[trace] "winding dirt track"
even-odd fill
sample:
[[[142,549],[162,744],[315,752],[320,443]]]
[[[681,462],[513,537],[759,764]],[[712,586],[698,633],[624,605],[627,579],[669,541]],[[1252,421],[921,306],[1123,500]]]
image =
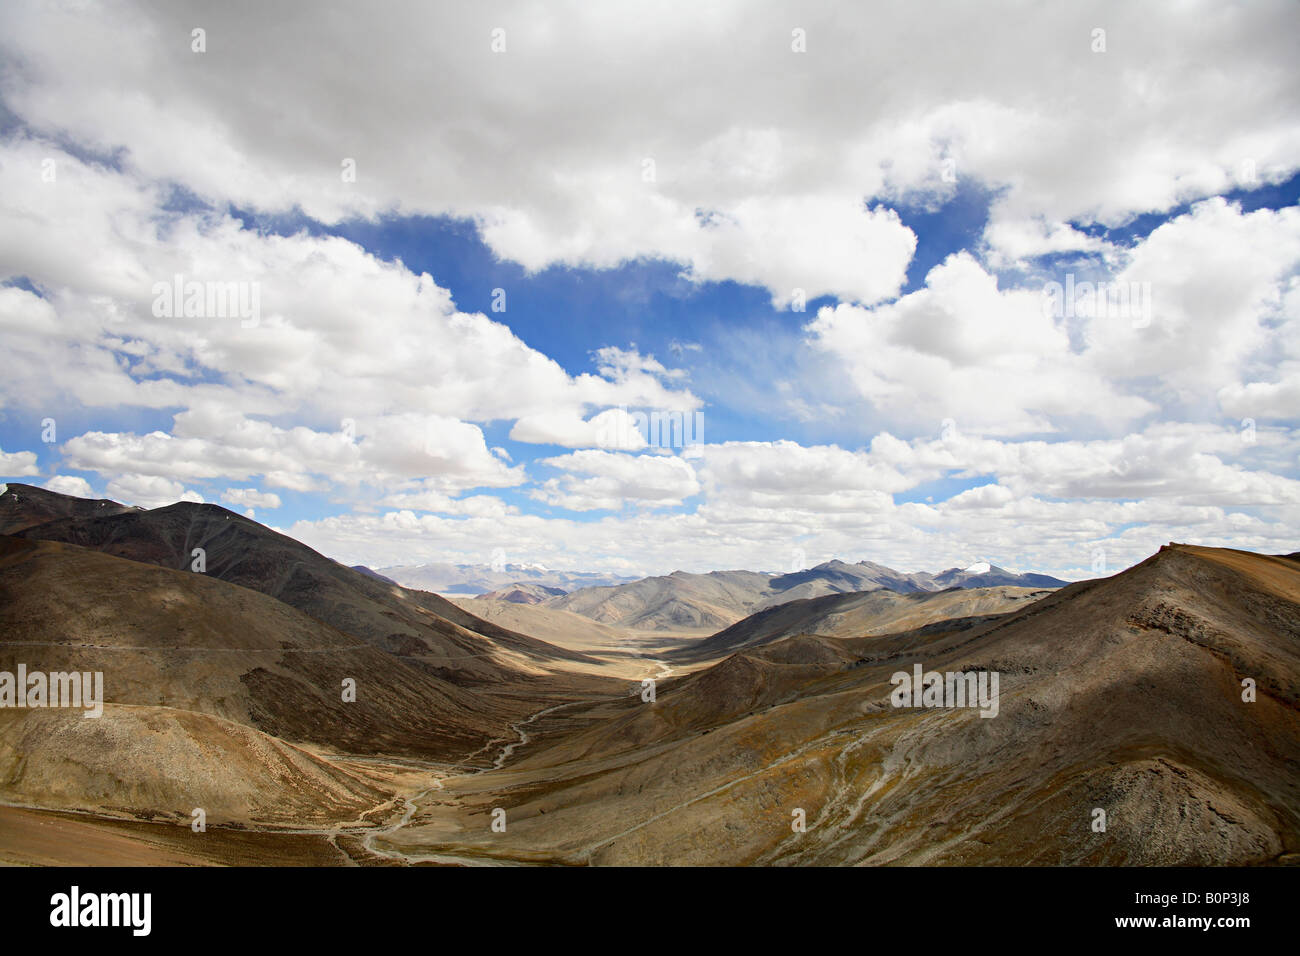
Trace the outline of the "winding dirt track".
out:
[[[479,856],[439,853],[405,853],[395,850],[385,850],[375,846],[376,839],[389,836],[410,824],[419,808],[419,801],[432,792],[444,789],[444,780],[474,776],[493,770],[500,770],[517,750],[527,745],[532,740],[526,728],[544,716],[568,708],[598,702],[593,700],[576,700],[544,708],[510,726],[519,739],[511,741],[501,738],[492,740],[460,761],[462,767],[475,757],[499,744],[504,745],[489,767],[479,767],[468,773],[436,777],[430,786],[405,800],[405,811],[397,822],[380,830],[356,830],[341,828],[335,834],[347,833],[361,836],[361,846],[370,854],[390,860],[400,860],[407,863],[428,862],[480,866],[524,865],[498,859],[489,859]],[[668,679],[674,670],[662,660],[646,657],[647,662],[658,666],[659,670],[651,679],[658,680]],[[599,846],[593,846],[588,853],[593,852]],[[448,765],[426,765],[430,767]]]
[[[456,762],[421,761],[413,758],[333,754],[330,759],[341,764],[371,764],[379,767],[398,768],[430,775],[430,785],[408,797],[391,797],[359,815],[354,821],[329,827],[303,828],[272,826],[248,826],[243,831],[273,835],[315,836],[324,837],[351,867],[359,865],[358,860],[338,843],[341,837],[349,837],[365,852],[380,860],[409,864],[430,862],[448,865],[481,866],[529,865],[527,863],[452,852],[406,852],[378,847],[377,841],[407,827],[419,811],[421,802],[434,792],[444,790],[444,782],[503,769],[509,760],[534,739],[528,729],[545,716],[573,707],[598,704],[607,698],[571,700],[545,707],[509,726],[515,737],[494,738]],[[95,818],[97,813],[6,802],[0,802],[0,806],[23,810],[56,812]],[[370,818],[391,813],[399,803],[404,811],[395,822],[379,828],[366,822]],[[659,669],[650,679],[658,681],[669,678],[674,671],[664,661],[646,656],[645,660]],[[501,747],[489,765],[474,764],[476,758]],[[629,691],[634,695],[641,692],[638,686]],[[223,650],[227,649],[202,648],[194,650]]]

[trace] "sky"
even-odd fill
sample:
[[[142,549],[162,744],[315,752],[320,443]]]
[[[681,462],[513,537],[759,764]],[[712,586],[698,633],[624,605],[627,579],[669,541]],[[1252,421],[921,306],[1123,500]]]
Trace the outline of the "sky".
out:
[[[1300,8],[1291,2],[862,5],[857,3],[413,3],[280,5],[18,1],[0,13],[0,479],[149,507],[204,500],[244,513],[350,565],[508,562],[633,575],[721,569],[792,570],[835,558],[930,571],[982,562],[1076,578],[1122,570],[1171,540],[1286,554],[1300,542],[1300,84],[1294,55]]]

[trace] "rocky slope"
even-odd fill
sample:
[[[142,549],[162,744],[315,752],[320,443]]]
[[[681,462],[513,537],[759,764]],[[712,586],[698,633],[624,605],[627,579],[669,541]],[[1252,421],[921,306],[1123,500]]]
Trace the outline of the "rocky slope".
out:
[[[632,696],[560,715],[540,726],[543,742],[513,768],[451,783],[445,802],[424,809],[394,840],[409,849],[452,842],[464,852],[524,860],[608,864],[1240,864],[1295,860],[1300,846],[1300,574],[1296,559],[1175,545],[1113,578],[1072,585],[991,622],[941,622],[898,634],[845,639],[799,636],[739,653],[698,674],[661,683],[654,703]],[[1000,676],[999,709],[990,719],[969,708],[899,708],[891,703],[891,675],[918,665],[937,672],[996,671]],[[492,834],[484,824],[489,807],[503,807],[511,821],[508,834]],[[1243,701],[1243,681],[1253,682],[1255,698]],[[802,813],[805,833],[791,827]]]
[[[698,628],[723,629],[758,611],[786,603],[832,595],[885,589],[902,594],[961,588],[1007,587],[1054,588],[1068,583],[1045,575],[1013,573],[988,565],[944,571],[938,574],[899,572],[885,566],[864,561],[855,564],[831,561],[805,570],[774,575],[745,571],[723,571],[698,574],[679,572],[611,587],[585,588],[542,602],[546,606],[579,614],[603,623],[642,629],[680,630]]]

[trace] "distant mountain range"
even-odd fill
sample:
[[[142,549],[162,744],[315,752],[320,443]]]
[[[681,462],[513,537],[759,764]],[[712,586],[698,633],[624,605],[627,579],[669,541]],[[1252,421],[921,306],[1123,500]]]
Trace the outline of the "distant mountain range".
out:
[[[777,574],[747,571],[722,571],[697,574],[679,571],[663,576],[640,578],[598,572],[558,571],[531,564],[494,565],[435,563],[374,568],[356,567],[358,571],[405,587],[461,597],[484,597],[530,604],[570,595],[573,601],[560,605],[581,614],[601,603],[606,594],[577,597],[575,592],[630,587],[642,592],[656,592],[663,586],[652,582],[667,582],[670,591],[683,593],[685,603],[699,606],[699,613],[688,610],[668,615],[671,627],[725,627],[751,611],[776,603],[826,594],[886,588],[903,593],[941,590],[952,587],[993,587],[997,586],[1057,588],[1070,582],[1039,573],[1017,573],[986,563],[934,573],[907,573],[867,561],[854,564],[833,560],[806,570]],[[609,619],[610,623],[643,628],[641,622]],[[770,592],[771,600],[753,597],[757,592]]]
[[[592,572],[559,572],[533,565],[509,564],[498,566],[439,563],[356,570],[407,587],[458,597],[477,597],[519,604],[540,605],[578,614],[601,623],[642,630],[722,630],[754,612],[787,602],[829,595],[886,589],[899,593],[936,592],[951,588],[1058,588],[1070,583],[1045,574],[1012,572],[983,561],[966,568],[952,568],[936,573],[907,573],[867,561],[852,564],[834,559],[806,570],[776,574],[739,570],[691,573],[681,571],[642,579]]]
[[[614,586],[585,588],[566,595],[529,601],[586,616],[602,623],[646,630],[723,629],[760,610],[798,600],[884,589],[901,594],[961,589],[1004,587],[1041,589],[1062,587],[1069,582],[1038,573],[1017,574],[984,562],[964,569],[953,568],[935,574],[902,572],[867,561],[854,564],[833,560],[809,569],[776,575],[747,571],[722,571],[699,574],[680,572]]]
[[[538,565],[509,563],[496,565],[480,564],[431,563],[419,565],[402,565],[365,570],[369,573],[397,582],[405,587],[429,591],[440,594],[473,597],[516,586],[532,585],[559,589],[566,592],[588,587],[617,585],[635,581],[636,577],[592,572],[567,572],[551,570]]]

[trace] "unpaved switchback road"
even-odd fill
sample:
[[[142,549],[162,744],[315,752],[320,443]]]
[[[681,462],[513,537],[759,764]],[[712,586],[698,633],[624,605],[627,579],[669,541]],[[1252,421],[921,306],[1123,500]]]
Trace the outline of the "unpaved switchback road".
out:
[[[475,757],[501,743],[505,744],[490,767],[481,767],[464,774],[448,775],[436,778],[430,786],[405,801],[406,809],[399,821],[381,830],[369,832],[362,840],[362,845],[368,852],[386,859],[399,859],[409,862],[433,861],[471,865],[503,865],[483,858],[443,853],[406,853],[395,850],[381,850],[373,844],[377,838],[390,836],[410,824],[418,810],[418,802],[432,792],[444,789],[444,780],[475,776],[491,770],[501,770],[519,748],[526,746],[531,741],[527,728],[545,716],[575,706],[601,702],[597,699],[570,701],[541,709],[510,727],[519,739],[506,743],[503,737],[492,740],[460,761],[463,766]],[[657,681],[672,677],[673,669],[664,661],[646,656],[647,662],[658,667],[658,672],[650,678]]]
[[[520,748],[528,744],[531,738],[526,728],[545,716],[563,709],[595,701],[577,700],[543,708],[510,727],[519,738],[505,745],[489,767],[480,767],[463,774],[450,774],[435,778],[431,786],[406,799],[404,815],[395,823],[381,830],[368,832],[361,844],[369,853],[391,860],[403,860],[409,863],[422,862],[458,863],[464,865],[508,865],[503,862],[473,856],[444,853],[406,853],[401,851],[380,849],[374,845],[378,837],[387,837],[410,824],[418,810],[420,801],[433,791],[444,789],[444,780],[475,776],[489,771],[502,769],[509,758]],[[462,766],[484,751],[503,741],[499,737],[463,758],[461,762]]]

